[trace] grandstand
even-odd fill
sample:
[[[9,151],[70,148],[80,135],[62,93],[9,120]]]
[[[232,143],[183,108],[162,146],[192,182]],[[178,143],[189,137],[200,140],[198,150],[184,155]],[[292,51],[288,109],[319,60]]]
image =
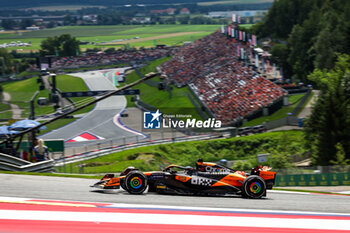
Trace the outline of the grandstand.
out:
[[[166,56],[168,56],[170,49],[168,48],[147,48],[149,49],[137,50],[120,50],[110,53],[99,52],[97,53],[86,53],[82,55],[74,57],[63,57],[53,62],[52,67],[53,69],[74,68],[86,67],[103,65],[107,65],[133,62],[153,60]]]
[[[251,50],[249,43],[237,41],[220,32],[216,32],[191,44],[178,49],[174,51],[173,58],[162,64],[161,70],[175,86],[180,87],[187,85],[191,88],[203,105],[209,108],[210,112],[225,125],[230,125],[240,121],[244,118],[281,99],[287,92],[277,85],[261,76],[253,67],[241,59],[240,51],[237,47],[247,51]],[[245,54],[251,54],[251,52]]]

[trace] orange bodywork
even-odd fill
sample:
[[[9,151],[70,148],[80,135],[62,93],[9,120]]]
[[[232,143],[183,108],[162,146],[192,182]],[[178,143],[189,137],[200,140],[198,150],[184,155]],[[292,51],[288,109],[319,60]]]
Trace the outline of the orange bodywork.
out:
[[[188,176],[180,176],[176,175],[175,178],[177,180],[181,181],[182,182],[186,182],[192,178]]]
[[[120,185],[120,177],[116,177],[118,178],[112,178],[107,182],[105,186],[107,187],[118,186]]]
[[[265,180],[274,179],[276,173],[275,172],[267,171],[260,171],[259,175]]]
[[[244,176],[241,174],[236,173],[232,173],[230,174],[229,174],[223,178],[219,180],[219,181],[212,185],[213,187],[218,186],[224,186],[228,184],[232,186],[238,187],[242,186],[243,181],[246,179],[246,176]]]

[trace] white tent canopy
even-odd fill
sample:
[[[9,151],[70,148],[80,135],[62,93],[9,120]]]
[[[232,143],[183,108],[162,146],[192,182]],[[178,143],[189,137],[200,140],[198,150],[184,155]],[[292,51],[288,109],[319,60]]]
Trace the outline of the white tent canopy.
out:
[[[263,53],[265,51],[263,49],[259,48],[254,48],[254,51],[258,53]]]

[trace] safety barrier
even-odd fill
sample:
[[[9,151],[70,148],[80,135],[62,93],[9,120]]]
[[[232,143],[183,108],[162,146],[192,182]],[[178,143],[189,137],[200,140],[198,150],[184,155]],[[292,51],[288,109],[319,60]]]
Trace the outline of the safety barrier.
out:
[[[33,172],[52,172],[54,169],[54,160],[48,160],[40,162],[35,163],[31,163],[25,160],[11,156],[6,154],[0,153],[0,170],[11,171]]]
[[[99,157],[116,152],[123,151],[127,149],[131,149],[145,146],[156,145],[166,144],[178,142],[194,141],[205,140],[215,139],[223,137],[225,133],[211,133],[213,134],[208,134],[192,136],[173,138],[153,140],[140,141],[135,143],[126,144],[118,146],[114,146],[97,150],[79,154],[73,155],[69,157],[65,157],[60,159],[56,159],[55,166],[62,166],[66,164],[78,162]]]
[[[278,175],[278,173],[277,173],[275,186],[330,186],[335,186],[350,185],[350,172],[341,172],[339,173],[332,173],[314,174],[310,174],[288,175]]]
[[[21,159],[13,156],[2,153],[0,153],[0,163],[12,164],[18,166],[20,166],[30,164],[30,162]]]

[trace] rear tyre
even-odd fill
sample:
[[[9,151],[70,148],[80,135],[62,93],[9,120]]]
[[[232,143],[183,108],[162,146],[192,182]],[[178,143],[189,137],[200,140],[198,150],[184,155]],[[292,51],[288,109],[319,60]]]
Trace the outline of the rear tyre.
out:
[[[124,186],[126,187],[126,191],[127,191],[131,194],[142,194],[145,190],[147,187],[147,178],[142,172],[136,171],[132,171],[126,175],[125,180]]]
[[[266,184],[264,180],[261,177],[253,175],[248,177],[244,180],[242,187],[242,193],[243,197],[255,199],[261,198],[266,192]]]

